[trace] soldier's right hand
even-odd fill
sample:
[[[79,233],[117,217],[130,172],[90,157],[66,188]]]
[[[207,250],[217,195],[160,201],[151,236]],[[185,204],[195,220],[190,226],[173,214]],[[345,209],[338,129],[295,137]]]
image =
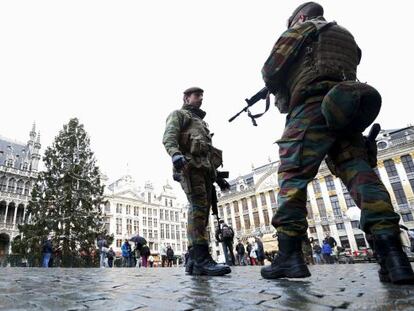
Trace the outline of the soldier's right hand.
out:
[[[176,154],[172,156],[172,159],[173,165],[176,170],[180,170],[186,166],[187,162],[185,158],[182,154]]]

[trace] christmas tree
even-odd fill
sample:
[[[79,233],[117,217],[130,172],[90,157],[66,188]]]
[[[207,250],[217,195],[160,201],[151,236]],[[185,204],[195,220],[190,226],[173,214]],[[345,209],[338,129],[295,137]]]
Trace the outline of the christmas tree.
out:
[[[40,254],[43,242],[48,236],[52,236],[52,243],[61,260],[61,265],[66,267],[71,266],[92,265],[96,250],[96,238],[103,235],[110,244],[113,237],[108,237],[102,221],[101,208],[103,201],[103,187],[100,180],[100,172],[93,153],[90,148],[90,140],[81,123],[74,117],[65,125],[56,138],[52,146],[47,148],[43,159],[46,170],[39,173],[38,179],[32,190],[31,199],[28,206],[29,220],[26,224],[19,226],[22,236],[19,245],[20,249],[24,248],[27,255],[37,261],[33,254]]]

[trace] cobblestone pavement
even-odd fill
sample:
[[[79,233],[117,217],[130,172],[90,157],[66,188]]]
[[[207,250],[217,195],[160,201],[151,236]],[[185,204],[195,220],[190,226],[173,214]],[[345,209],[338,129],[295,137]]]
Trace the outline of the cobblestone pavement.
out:
[[[373,264],[355,264],[353,265],[333,265],[311,266],[312,277],[306,279],[286,280],[263,280],[259,274],[260,267],[234,267],[232,274],[224,277],[186,276],[182,268],[158,268],[70,269],[12,268],[0,268],[0,310],[315,310],[319,311],[332,310],[414,310],[414,286],[399,286],[379,283],[377,276],[377,266]]]

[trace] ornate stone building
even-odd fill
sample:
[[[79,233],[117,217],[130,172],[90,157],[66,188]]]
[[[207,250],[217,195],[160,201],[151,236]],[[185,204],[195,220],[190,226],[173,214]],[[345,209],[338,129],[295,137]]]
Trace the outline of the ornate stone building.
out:
[[[179,204],[171,186],[169,184],[163,185],[161,194],[156,194],[151,183],[147,182],[143,190],[138,187],[131,176],[127,175],[112,183],[106,188],[105,195],[107,202],[103,209],[105,225],[110,234],[114,234],[114,241],[112,245],[115,252],[121,254],[121,245],[125,239],[137,234],[145,237],[148,242],[151,252],[157,259],[162,245],[171,245],[176,256],[181,256],[182,252],[187,249],[187,209]]]
[[[23,222],[26,218],[26,209],[30,196],[32,184],[37,178],[39,162],[41,158],[40,153],[41,144],[40,143],[40,135],[36,133],[35,124],[32,129],[29,135],[29,139],[26,144],[6,138],[0,137],[0,258],[10,251],[10,242],[18,233],[17,225]]]
[[[231,189],[228,193],[219,193],[219,211],[220,217],[234,228],[236,237],[246,241],[249,237],[261,236],[264,242],[265,250],[271,250],[277,247],[272,236],[275,232],[270,220],[277,209],[277,193],[279,189],[277,179],[277,171],[279,163],[275,161],[254,169],[250,173],[230,181]],[[326,165],[323,163],[316,177],[308,187],[308,199],[307,203],[309,230],[308,235],[321,242],[327,233],[334,237],[341,246],[354,250],[368,245],[363,233],[359,228],[359,221],[360,213],[346,188],[339,179],[332,175]],[[414,127],[410,126],[402,129],[381,131],[377,139],[378,150],[378,166],[375,170],[382,180],[390,194],[395,209],[401,216],[401,223],[410,229],[414,229],[413,213],[414,209]],[[215,254],[221,254],[222,250],[217,243],[212,243],[212,247]],[[211,241],[215,241],[213,231],[210,235]],[[214,217],[210,217],[210,222],[215,223]]]

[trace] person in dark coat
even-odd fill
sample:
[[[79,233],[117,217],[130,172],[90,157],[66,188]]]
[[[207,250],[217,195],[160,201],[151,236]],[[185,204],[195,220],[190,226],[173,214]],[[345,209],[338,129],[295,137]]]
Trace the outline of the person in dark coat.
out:
[[[52,242],[51,241],[51,237],[48,237],[46,241],[44,243],[42,248],[42,252],[43,258],[42,267],[47,268],[49,267],[49,261],[50,261],[53,250]]]

